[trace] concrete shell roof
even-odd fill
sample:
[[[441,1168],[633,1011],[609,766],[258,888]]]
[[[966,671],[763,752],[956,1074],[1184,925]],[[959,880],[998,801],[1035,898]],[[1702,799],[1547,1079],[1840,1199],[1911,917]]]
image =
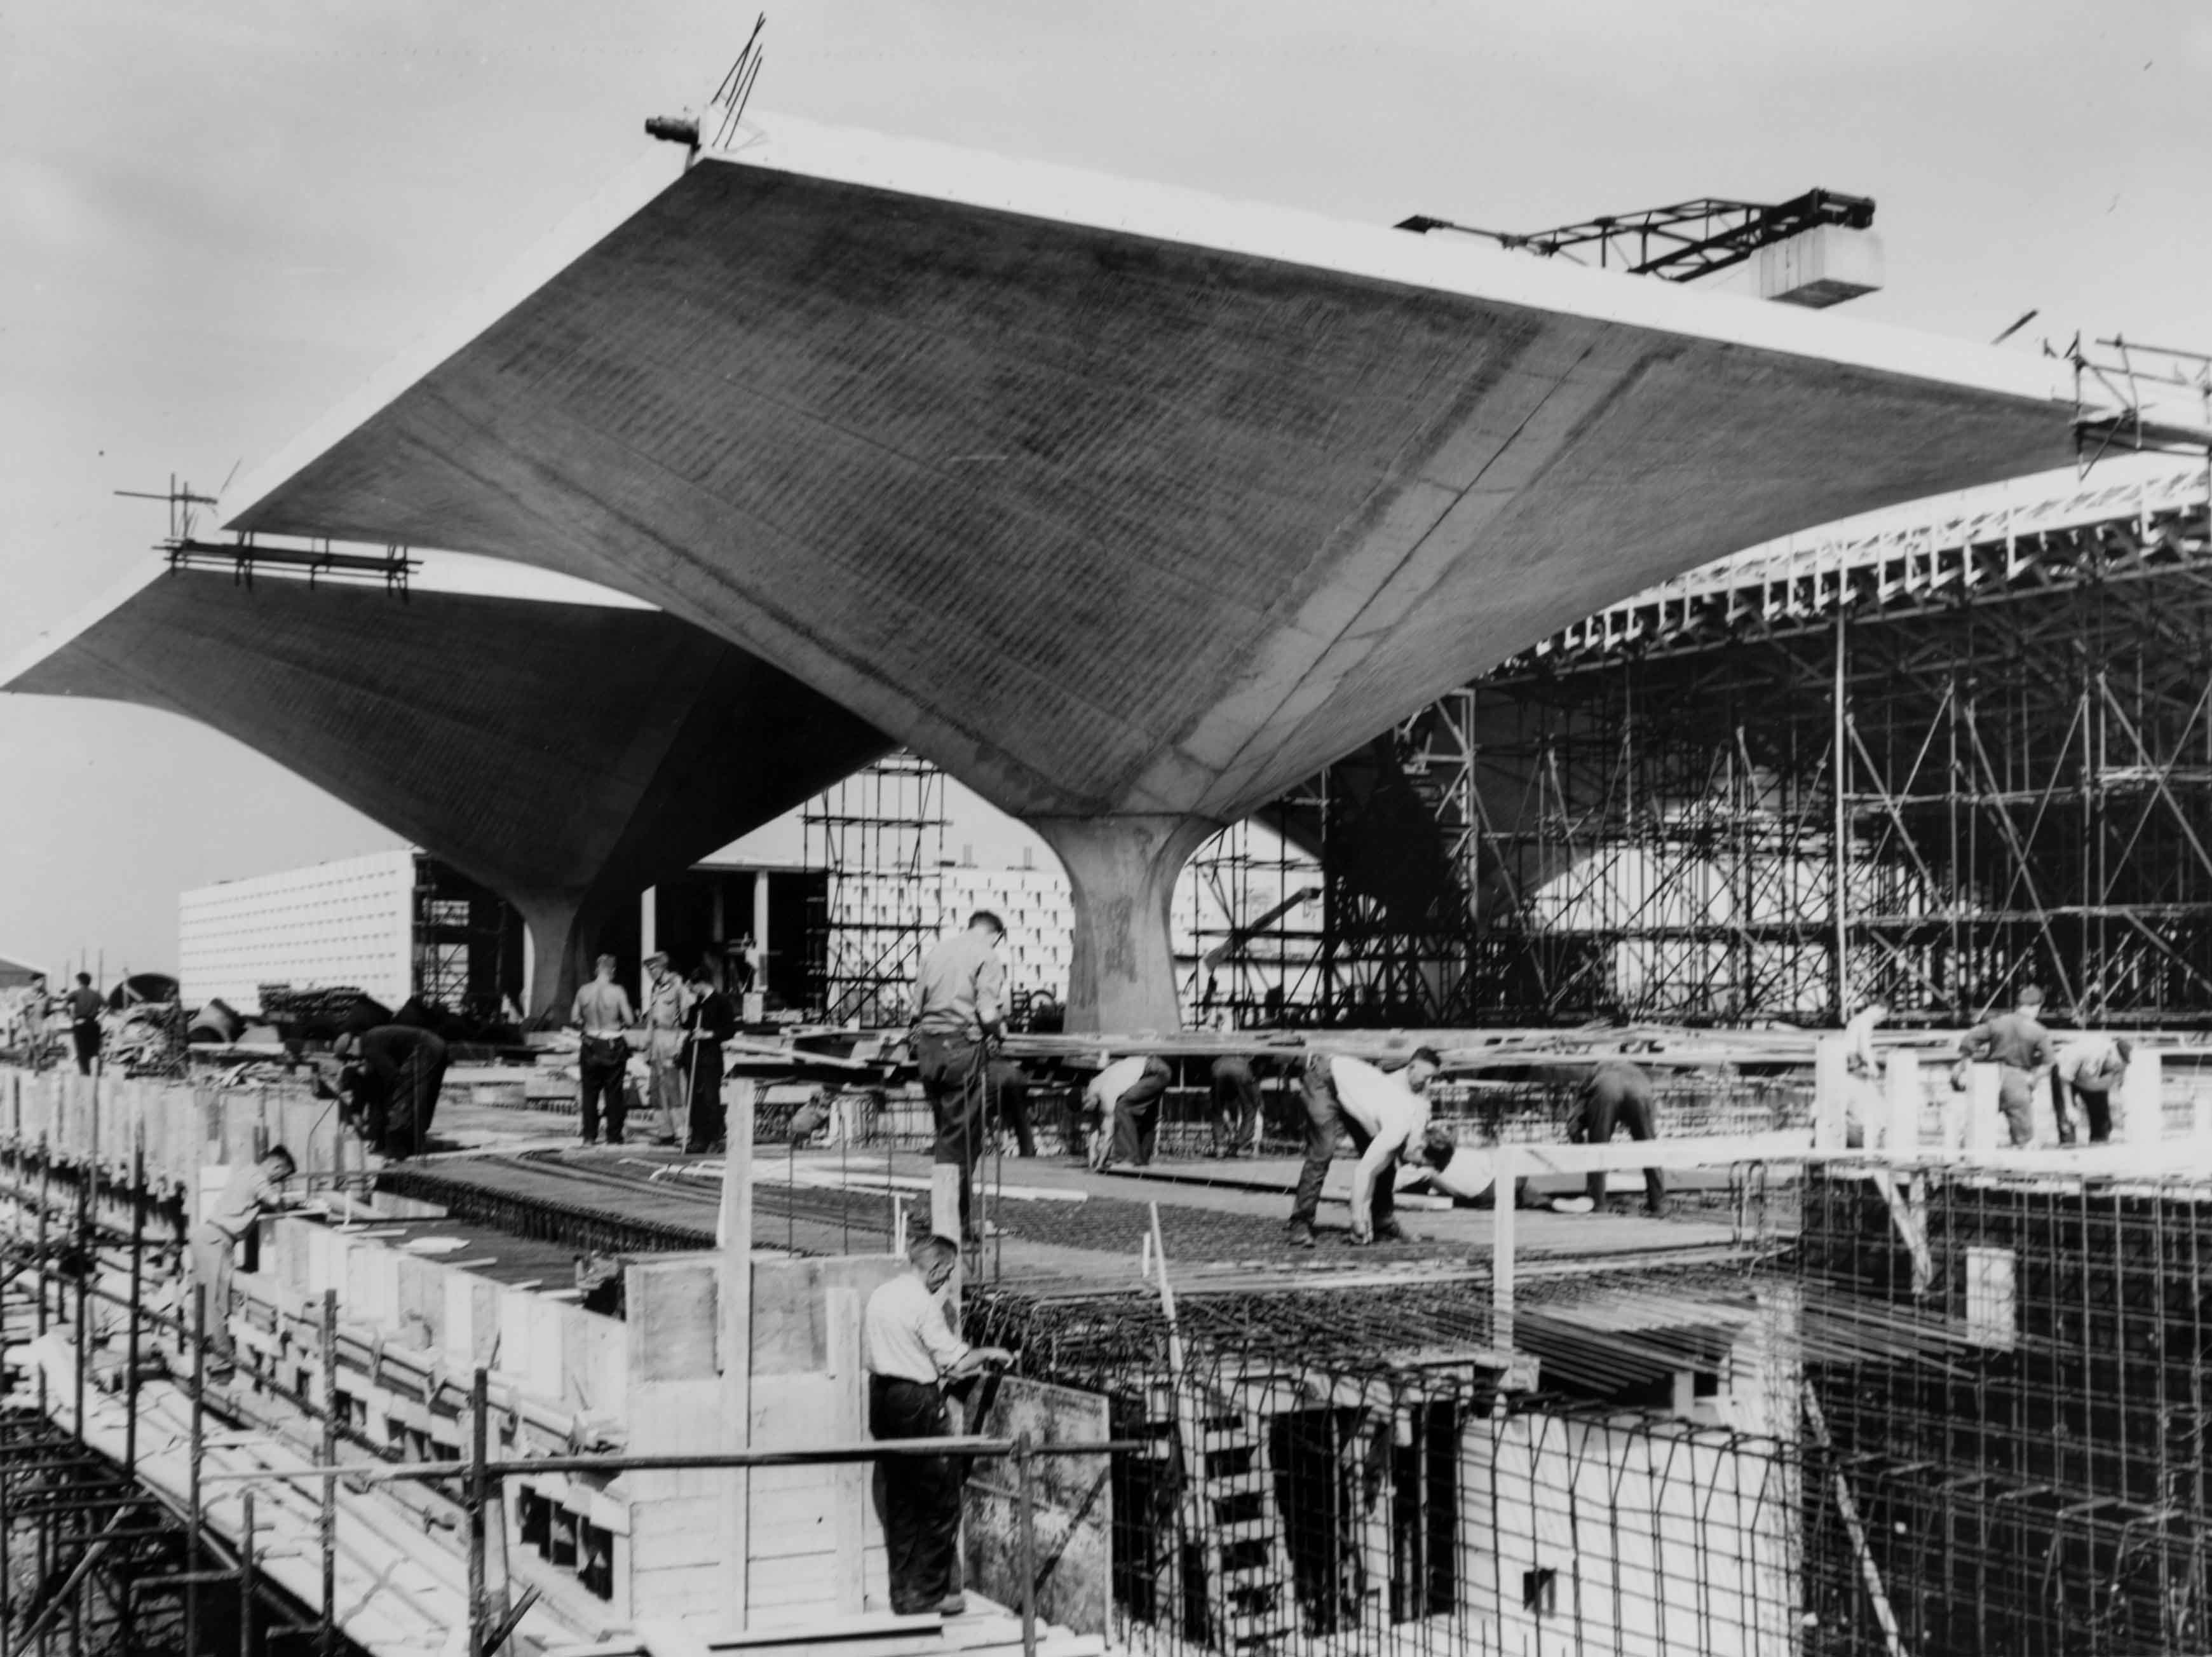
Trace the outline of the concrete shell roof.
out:
[[[377,589],[260,576],[247,588],[222,572],[157,573],[7,673],[0,691],[126,701],[178,714],[231,735],[529,909],[534,898],[568,910],[625,899],[802,801],[890,746],[882,735],[776,670],[686,623],[653,611],[433,592],[400,600]]]
[[[636,594],[774,662],[1025,816],[1174,813],[1231,820],[1443,691],[1601,606],[1732,550],[1850,514],[2064,462],[2069,413],[2034,360],[1492,250],[932,146],[780,121],[670,177],[672,152],[584,211],[526,268],[234,494],[234,527],[453,548],[537,563]]]

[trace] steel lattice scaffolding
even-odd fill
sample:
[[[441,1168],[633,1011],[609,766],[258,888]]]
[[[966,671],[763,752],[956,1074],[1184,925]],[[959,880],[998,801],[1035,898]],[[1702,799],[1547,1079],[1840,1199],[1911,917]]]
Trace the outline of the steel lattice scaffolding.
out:
[[[902,750],[859,771],[806,805],[802,814],[805,865],[826,876],[822,898],[810,900],[808,936],[810,998],[831,1021],[881,1025],[905,1022],[907,997],[923,949],[940,922],[945,809],[945,776],[937,765]]]
[[[2212,572],[2203,473],[2174,472],[2037,503],[1730,558],[1577,623],[1340,765],[1304,797],[1328,881],[1325,932],[1307,1012],[1326,1021],[1553,1023],[1605,1016],[1719,1022],[1775,1016],[1821,1020],[1877,992],[1909,1015],[1958,1020],[2032,980],[2088,1020],[2212,1023]]]

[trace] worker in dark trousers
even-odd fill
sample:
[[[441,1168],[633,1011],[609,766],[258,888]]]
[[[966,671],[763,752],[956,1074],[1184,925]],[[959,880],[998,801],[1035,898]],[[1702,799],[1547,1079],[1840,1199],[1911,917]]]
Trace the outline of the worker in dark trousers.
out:
[[[1101,1172],[1118,1162],[1139,1167],[1151,1163],[1157,1140],[1161,1100],[1172,1080],[1172,1070],[1163,1057],[1140,1054],[1126,1057],[1104,1067],[1087,1086],[1084,1096],[1085,1113],[1098,1122],[1091,1149],[1091,1165]]]
[[[974,1175],[988,1130],[984,1106],[988,1071],[988,1044],[1004,1035],[1005,969],[997,952],[1006,928],[995,912],[978,910],[961,934],[939,943],[923,959],[917,978],[913,1045],[918,1070],[936,1124],[933,1163],[959,1168],[958,1206],[963,1241],[981,1240],[972,1215]]]
[[[2014,1012],[1995,1015],[1968,1031],[1960,1041],[1960,1054],[1965,1059],[1993,1063],[1999,1067],[1999,1107],[2007,1124],[2011,1144],[2016,1147],[2029,1145],[2033,1136],[2032,1103],[2034,1073],[2052,1061],[2052,1045],[2048,1031],[2039,1020],[2044,995],[2032,984],[2020,990]]]
[[[951,1437],[952,1429],[945,1396],[946,1386],[984,1367],[1010,1364],[1011,1354],[997,1348],[971,1348],[952,1331],[941,1297],[958,1263],[959,1246],[948,1238],[929,1235],[908,1249],[908,1269],[878,1288],[866,1302],[863,1318],[864,1361],[870,1375],[870,1432],[878,1441]],[[957,1615],[965,1611],[957,1548],[964,1480],[961,1462],[950,1456],[901,1455],[880,1460],[878,1507],[885,1538],[891,1611],[896,1615]]]
[[[1242,1056],[1228,1055],[1214,1059],[1211,1067],[1212,1154],[1218,1158],[1257,1154],[1261,1100],[1254,1061]]]
[[[2112,1124],[2112,1097],[2123,1083],[2134,1048],[2128,1039],[2087,1033],[2068,1042],[2058,1051],[2051,1077],[2055,1126],[2059,1143],[2069,1145],[2076,1142],[2068,1095],[2081,1116],[2088,1142],[2101,1143],[2110,1141]]]
[[[1650,1076],[1638,1066],[1626,1059],[1611,1059],[1600,1063],[1580,1087],[1577,1113],[1569,1124],[1568,1142],[1603,1145],[1611,1140],[1616,1127],[1626,1127],[1635,1142],[1655,1139],[1656,1093]],[[1665,1182],[1662,1172],[1652,1166],[1644,1168],[1647,1211],[1657,1216],[1666,1211]],[[1588,1175],[1586,1190],[1595,1212],[1604,1209],[1608,1177],[1604,1170],[1592,1170]]]
[[[738,1021],[731,999],[715,985],[711,968],[702,960],[690,974],[690,1002],[684,1016],[684,1090],[689,1101],[685,1150],[694,1153],[713,1150],[726,1136],[722,1093],[724,1060],[722,1044],[736,1033]]]
[[[76,975],[76,985],[64,999],[69,1019],[76,1059],[80,1074],[89,1075],[100,1052],[102,1036],[100,1016],[103,1006],[100,996],[93,989],[90,976],[82,972]]]
[[[343,1063],[339,1088],[371,1149],[394,1161],[421,1154],[425,1149],[448,1060],[447,1044],[431,1030],[395,1024],[377,1026],[358,1036],[342,1036],[333,1051]]]
[[[1307,1121],[1306,1154],[1294,1198],[1289,1228],[1291,1247],[1315,1248],[1314,1222],[1329,1167],[1342,1140],[1349,1139],[1358,1154],[1349,1199],[1351,1240],[1356,1244],[1412,1241],[1395,1217],[1395,1185],[1401,1164],[1413,1160],[1438,1169],[1449,1164],[1456,1147],[1449,1131],[1431,1123],[1426,1088],[1442,1068],[1442,1058],[1432,1047],[1417,1047],[1405,1067],[1391,1073],[1350,1055],[1308,1053],[1299,1078]]]
[[[599,1141],[601,1123],[600,1101],[604,1100],[607,1144],[622,1144],[627,1109],[625,1085],[630,1050],[628,1031],[637,1020],[626,990],[614,980],[617,964],[611,953],[597,957],[594,980],[580,987],[572,1002],[570,1021],[581,1030],[579,1063],[579,1103],[582,1145],[592,1146]]]
[[[1013,1133],[1020,1158],[1035,1158],[1036,1150],[1030,1111],[1030,1092],[1027,1076],[1019,1065],[1002,1057],[992,1057],[987,1063],[987,1087],[989,1104],[995,1121]]]

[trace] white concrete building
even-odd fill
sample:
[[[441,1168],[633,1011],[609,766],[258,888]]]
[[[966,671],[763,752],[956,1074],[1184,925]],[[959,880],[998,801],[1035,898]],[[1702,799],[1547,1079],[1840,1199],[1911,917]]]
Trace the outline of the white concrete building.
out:
[[[402,849],[192,889],[179,895],[179,959],[183,998],[189,1006],[219,998],[244,1012],[258,1009],[260,984],[281,983],[297,988],[352,986],[394,1008],[412,992],[416,852]]]

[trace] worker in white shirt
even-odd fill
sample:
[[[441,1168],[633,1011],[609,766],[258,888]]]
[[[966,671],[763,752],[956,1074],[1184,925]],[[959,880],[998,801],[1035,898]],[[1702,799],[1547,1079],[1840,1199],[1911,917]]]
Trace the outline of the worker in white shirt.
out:
[[[1012,1355],[1000,1348],[971,1348],[951,1328],[942,1296],[959,1259],[959,1245],[941,1235],[917,1240],[908,1251],[908,1269],[877,1288],[866,1304],[863,1329],[865,1360],[870,1376],[871,1434],[878,1440],[943,1439],[952,1433],[944,1393],[946,1384],[984,1367],[1009,1365]],[[891,1608],[896,1615],[959,1614],[966,1608],[958,1575],[957,1542],[964,1477],[951,1457],[901,1455],[883,1459],[881,1516],[885,1536]]]
[[[1118,1161],[1138,1167],[1150,1163],[1157,1139],[1160,1102],[1173,1077],[1170,1066],[1160,1057],[1138,1054],[1106,1064],[1085,1087],[1083,1103],[1086,1118],[1095,1118],[1097,1124],[1091,1136],[1089,1159],[1091,1167],[1102,1171]]]
[[[1856,1148],[1866,1143],[1870,1125],[1881,1118],[1883,1063],[1874,1043],[1874,1031],[1887,1019],[1889,1008],[1879,999],[1868,1002],[1846,1023],[1844,1029],[1847,1082],[1845,1092],[1845,1129],[1847,1147]]]
[[[213,1208],[191,1232],[188,1247],[191,1282],[204,1293],[204,1318],[209,1350],[207,1380],[218,1383],[228,1381],[234,1374],[234,1347],[230,1325],[234,1253],[237,1244],[256,1228],[264,1212],[285,1205],[284,1185],[296,1171],[295,1161],[287,1147],[277,1144],[255,1163],[234,1165]]]
[[[1351,1240],[1356,1244],[1407,1240],[1395,1216],[1395,1179],[1400,1161],[1412,1154],[1440,1169],[1449,1162],[1455,1146],[1449,1132],[1431,1125],[1425,1089],[1441,1067],[1440,1056],[1426,1046],[1417,1049],[1406,1068],[1392,1074],[1349,1055],[1309,1054],[1303,1069],[1300,1086],[1308,1118],[1307,1149],[1290,1221],[1290,1244],[1297,1249],[1315,1247],[1314,1221],[1322,1187],[1340,1135],[1350,1138],[1359,1154],[1351,1194]]]
[[[2065,1042],[2057,1055],[2051,1077],[2053,1112],[2058,1142],[2071,1145],[2075,1138],[2067,1096],[2069,1090],[2083,1117],[2088,1143],[2108,1142],[2112,1127],[2111,1097],[2122,1083],[2134,1049],[2128,1039],[2089,1033]]]

